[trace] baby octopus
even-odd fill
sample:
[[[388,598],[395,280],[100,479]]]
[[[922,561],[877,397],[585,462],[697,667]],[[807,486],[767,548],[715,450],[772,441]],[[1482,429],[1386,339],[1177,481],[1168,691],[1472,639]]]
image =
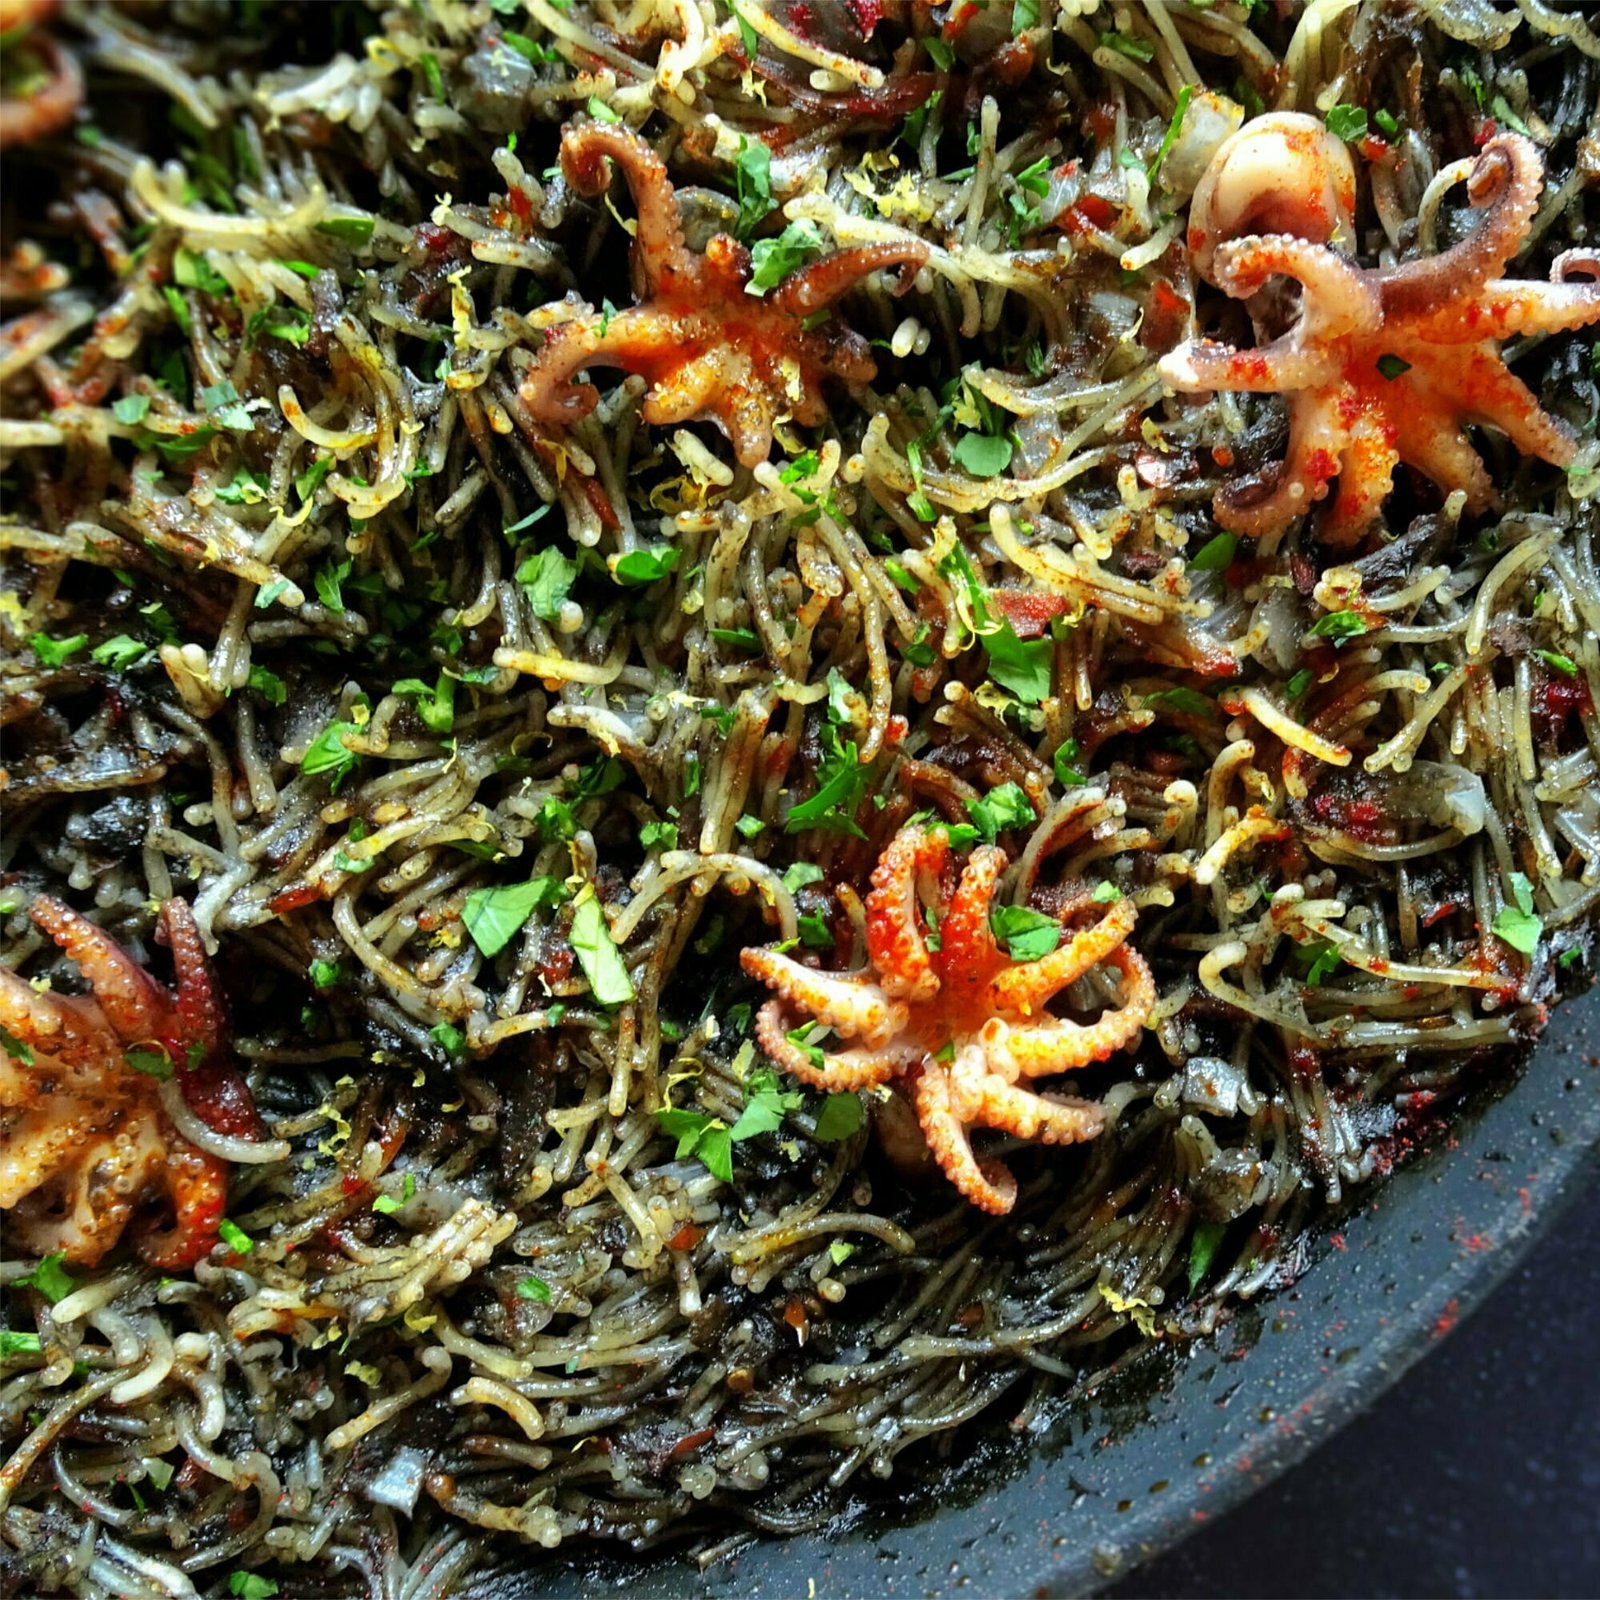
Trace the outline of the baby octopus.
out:
[[[226,1164],[183,1139],[163,1112],[159,1079],[176,1073],[192,1110],[220,1134],[250,1135],[258,1123],[244,1082],[222,1056],[224,1014],[189,905],[179,898],[165,902],[159,920],[174,957],[176,992],[157,982],[103,930],[50,896],[40,896],[30,916],[77,965],[93,992],[83,997],[38,990],[13,971],[0,968],[0,1021],[7,1035],[0,1059],[0,1209],[7,1211],[7,1233],[21,1248],[91,1266],[114,1246],[137,1210],[152,1200],[169,1204],[174,1221],[163,1230],[153,1217],[137,1237],[138,1253],[166,1271],[190,1267],[214,1245],[226,1198]]]
[[[1285,463],[1220,489],[1213,508],[1221,526],[1247,536],[1272,535],[1328,497],[1334,477],[1338,490],[1321,514],[1319,536],[1334,548],[1351,547],[1376,519],[1401,461],[1417,468],[1446,492],[1463,490],[1469,511],[1489,510],[1497,502],[1490,474],[1465,433],[1469,423],[1500,429],[1519,450],[1564,468],[1574,460],[1579,441],[1506,366],[1497,344],[1516,334],[1576,329],[1600,318],[1600,252],[1569,250],[1554,261],[1549,283],[1497,277],[1527,235],[1543,183],[1542,160],[1530,139],[1502,132],[1487,142],[1467,176],[1468,197],[1483,214],[1473,234],[1436,256],[1378,269],[1362,269],[1326,241],[1348,233],[1346,157],[1301,146],[1299,161],[1245,161],[1244,154],[1258,124],[1247,124],[1215,157],[1216,179],[1196,192],[1207,211],[1189,241],[1199,269],[1231,297],[1246,299],[1280,276],[1301,284],[1300,312],[1286,333],[1256,349],[1234,349],[1207,339],[1192,340],[1162,358],[1160,375],[1178,391],[1283,392],[1289,398],[1289,447]],[[1314,183],[1319,193],[1303,205],[1269,205],[1264,193],[1286,173]],[[1288,124],[1305,123],[1323,141],[1330,137],[1309,118],[1278,114],[1260,136],[1287,153]],[[1231,225],[1285,230],[1214,240]],[[1258,205],[1245,192],[1253,183],[1264,188]]]
[[[712,237],[701,255],[687,249],[667,168],[647,142],[629,128],[592,123],[566,129],[561,144],[561,168],[572,186],[589,197],[605,193],[613,161],[628,182],[638,216],[631,263],[636,306],[602,315],[593,311],[550,331],[521,386],[521,396],[536,419],[552,424],[567,424],[588,414],[599,401],[595,387],[571,380],[584,369],[607,365],[646,377],[650,386],[641,411],[646,422],[662,426],[708,417],[724,430],[740,463],[751,468],[768,458],[775,424],[787,417],[809,426],[825,419],[822,380],[829,375],[855,386],[869,382],[877,373],[865,339],[835,323],[813,328],[812,321],[871,272],[892,266],[902,267],[902,282],[928,259],[922,243],[881,244],[844,250],[791,272],[763,296],[748,291],[753,269],[750,251],[724,233]]]
[[[1052,1076],[1105,1059],[1137,1038],[1155,1003],[1154,983],[1144,959],[1126,944],[1137,914],[1126,898],[1111,903],[1102,919],[1037,960],[1013,961],[997,946],[990,923],[993,895],[1008,857],[993,845],[974,849],[951,896],[950,841],[943,829],[909,825],[896,834],[875,869],[865,907],[869,968],[851,973],[817,972],[770,948],[743,951],[743,970],[777,992],[758,1013],[757,1040],[766,1055],[804,1082],[829,1091],[853,1091],[904,1079],[926,1142],[943,1172],[967,1200],[993,1215],[1009,1212],[1016,1198],[1015,1178],[1001,1162],[975,1157],[968,1129],[985,1126],[1049,1144],[1094,1139],[1103,1129],[1103,1112],[1095,1103],[1022,1088],[1018,1080]],[[1122,1004],[1089,1024],[1056,1017],[1045,1008],[1053,996],[1101,964],[1122,974]],[[826,1028],[853,1044],[829,1052],[808,1041]],[[924,912],[923,885],[937,887],[942,916]],[[936,940],[923,930],[936,924]]]

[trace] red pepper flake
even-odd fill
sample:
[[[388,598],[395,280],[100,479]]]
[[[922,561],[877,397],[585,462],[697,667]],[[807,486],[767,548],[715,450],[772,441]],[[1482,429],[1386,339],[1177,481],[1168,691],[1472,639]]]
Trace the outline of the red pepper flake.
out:
[[[269,901],[268,908],[275,915],[280,915],[303,907],[316,901],[321,898],[320,890],[314,886],[304,885],[295,888],[284,890]]]
[[[678,1440],[667,1453],[666,1461],[680,1460],[698,1450],[715,1438],[715,1428],[706,1427],[689,1433]]]
[[[804,1303],[797,1297],[791,1297],[783,1311],[783,1319],[796,1333],[798,1341],[803,1347],[808,1333],[808,1315]]]
[[[1057,224],[1070,236],[1078,236],[1092,229],[1108,230],[1118,218],[1118,208],[1104,197],[1091,193],[1083,196],[1060,215]]]

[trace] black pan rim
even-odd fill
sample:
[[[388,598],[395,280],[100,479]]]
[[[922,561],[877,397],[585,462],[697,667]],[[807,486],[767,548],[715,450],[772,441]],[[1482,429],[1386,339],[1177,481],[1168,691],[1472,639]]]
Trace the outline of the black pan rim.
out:
[[[469,1600],[559,1600],[608,1592],[655,1600],[760,1600],[801,1595],[813,1600],[912,1595],[924,1600],[1049,1600],[1095,1593],[1259,1490],[1376,1401],[1512,1271],[1538,1236],[1600,1175],[1600,1054],[1585,1054],[1591,1040],[1600,1045],[1600,987],[1555,1007],[1547,1029],[1520,1065],[1483,1089],[1483,1100],[1442,1126],[1431,1146],[1361,1193],[1316,1244],[1304,1274],[1179,1353],[1149,1352],[1109,1379],[1097,1396],[1017,1447],[1026,1456],[993,1487],[896,1526],[880,1515],[786,1540],[755,1543],[701,1572],[679,1552],[618,1559],[596,1551],[513,1562],[471,1584]]]

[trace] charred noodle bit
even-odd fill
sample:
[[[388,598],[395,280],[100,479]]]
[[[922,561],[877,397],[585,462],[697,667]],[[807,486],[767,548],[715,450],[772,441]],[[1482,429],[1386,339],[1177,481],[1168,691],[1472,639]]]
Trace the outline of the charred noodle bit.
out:
[[[570,381],[590,367],[611,366],[642,375],[650,384],[640,413],[648,423],[661,426],[710,417],[725,431],[741,464],[754,467],[770,454],[774,425],[786,419],[813,426],[827,417],[821,386],[827,376],[859,388],[877,374],[865,340],[826,317],[835,302],[873,272],[895,266],[910,274],[927,261],[927,246],[915,241],[848,249],[791,272],[762,298],[747,292],[753,266],[749,250],[724,233],[713,236],[700,256],[687,249],[667,168],[643,138],[629,129],[592,123],[566,129],[561,142],[561,169],[578,192],[595,197],[607,192],[611,162],[621,171],[634,198],[637,219],[632,261],[634,293],[641,304],[605,316],[592,310],[550,332],[522,386],[522,396],[533,416],[549,424],[569,424],[593,411],[599,396],[593,385]]]
[[[187,901],[172,899],[161,908],[161,927],[172,950],[178,985],[173,993],[157,982],[104,932],[51,897],[38,898],[31,917],[75,963],[91,987],[92,999],[37,990],[14,973],[0,967],[0,1024],[20,1047],[0,1058],[0,1202],[12,1240],[42,1256],[62,1253],[70,1262],[93,1265],[114,1246],[131,1221],[152,1201],[171,1206],[172,1222],[163,1228],[158,1216],[139,1223],[136,1244],[142,1258],[169,1271],[191,1267],[215,1244],[226,1197],[228,1165],[214,1153],[197,1148],[178,1132],[164,1107],[163,1081],[175,1083],[186,1112],[228,1142],[253,1134],[259,1124],[247,1090],[225,1058],[224,1014]]]
[[[1514,335],[1565,331],[1600,321],[1600,282],[1568,282],[1600,277],[1600,258],[1588,250],[1570,250],[1554,260],[1548,284],[1498,278],[1527,235],[1542,186],[1542,161],[1532,141],[1516,133],[1500,133],[1485,146],[1468,176],[1468,197],[1483,213],[1472,235],[1438,256],[1380,269],[1361,269],[1325,242],[1348,234],[1347,159],[1311,153],[1294,162],[1289,138],[1328,140],[1312,119],[1275,116],[1248,125],[1223,147],[1196,203],[1207,202],[1196,263],[1232,298],[1248,299],[1279,275],[1302,285],[1302,308],[1292,329],[1260,349],[1236,350],[1202,338],[1164,356],[1160,374],[1179,391],[1284,392],[1290,399],[1290,438],[1286,462],[1217,491],[1214,514],[1225,528],[1253,537],[1277,533],[1326,498],[1336,477],[1338,489],[1318,520],[1320,536],[1336,549],[1353,545],[1378,517],[1400,462],[1418,468],[1447,492],[1464,491],[1468,511],[1481,512],[1499,503],[1489,472],[1464,432],[1472,422],[1499,428],[1520,451],[1562,467],[1572,464],[1580,442],[1568,425],[1543,411],[1536,396],[1506,368],[1497,343]],[[1291,230],[1234,236],[1259,225]]]
[[[747,973],[778,992],[761,1010],[755,1033],[765,1053],[803,1081],[830,1091],[853,1091],[904,1079],[930,1150],[947,1177],[972,1204],[997,1215],[1010,1211],[1016,1200],[1016,1181],[1002,1162],[975,1158],[968,1135],[972,1127],[995,1128],[1050,1145],[1094,1139],[1105,1127],[1101,1108],[1090,1102],[1020,1087],[1017,1080],[1050,1077],[1105,1059],[1137,1039],[1155,1003],[1154,985],[1147,963],[1125,943],[1137,918],[1131,902],[1120,898],[1094,926],[1077,932],[1040,960],[1014,961],[997,945],[989,923],[995,889],[1007,862],[1004,852],[986,845],[972,852],[953,894],[941,893],[927,914],[918,886],[946,878],[951,847],[946,831],[910,826],[896,834],[874,871],[866,906],[868,968],[848,975],[817,971],[776,950],[746,949],[740,959]],[[1121,976],[1122,1003],[1091,1024],[1055,1017],[1046,1003],[1102,964]],[[806,1023],[860,1043],[849,1049],[824,1050],[805,1041]],[[938,947],[930,951],[927,928],[937,928]]]
[[[1589,967],[1600,894],[1600,379],[1586,307],[1596,229],[1594,36],[1567,6],[1413,0],[940,5],[726,0],[73,1],[2,41],[5,115],[72,117],[0,151],[0,1446],[0,1569],[19,1594],[446,1600],[593,1539],[710,1564],[741,1541],[943,1494],[979,1430],[1029,1439],[1150,1338],[1190,1342],[1297,1275],[1328,1205],[1381,1176],[1526,1041]],[[1369,511],[1409,422],[1444,454],[1440,487],[1397,469],[1378,533],[1335,559],[1284,503],[1300,478],[1346,532]],[[1164,391],[1159,362],[1270,366],[1272,393]],[[1282,534],[1242,541],[1243,476],[1278,458],[1291,406],[1294,466],[1253,511]],[[1539,404],[1467,408],[1465,379]]]

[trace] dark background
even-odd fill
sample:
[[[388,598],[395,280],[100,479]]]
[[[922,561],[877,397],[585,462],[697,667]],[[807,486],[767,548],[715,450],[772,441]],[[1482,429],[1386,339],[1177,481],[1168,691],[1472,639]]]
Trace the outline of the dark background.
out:
[[[1223,1596],[1600,1596],[1600,1188],[1590,1185],[1476,1313],[1367,1411],[1289,1472],[1231,1513],[1108,1590],[1117,1600]]]

